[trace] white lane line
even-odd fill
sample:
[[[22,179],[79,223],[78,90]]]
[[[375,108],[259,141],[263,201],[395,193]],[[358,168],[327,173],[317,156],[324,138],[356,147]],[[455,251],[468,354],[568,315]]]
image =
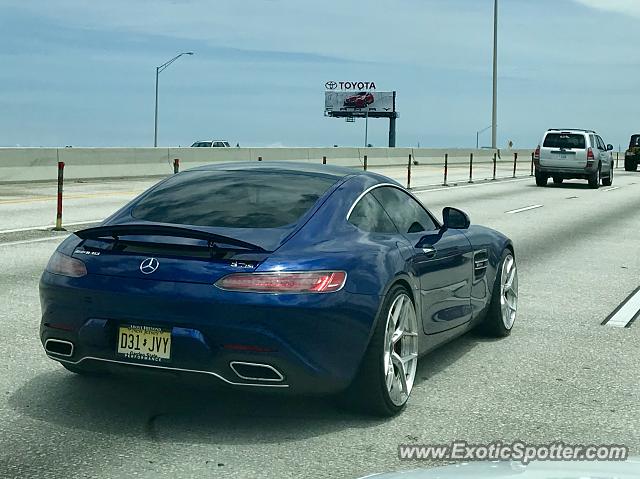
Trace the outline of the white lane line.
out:
[[[616,190],[620,188],[620,186],[614,186],[616,187],[612,187],[604,189],[601,191],[606,192]]]
[[[603,322],[604,325],[622,328],[625,328],[634,318],[640,311],[640,286]]]
[[[537,205],[533,205],[521,208],[508,211],[504,212],[507,214],[514,214],[523,212],[543,207],[544,205],[539,204]]]
[[[417,195],[418,194],[441,191],[448,191],[456,189],[465,188],[478,187],[492,185],[498,185],[508,183],[526,181],[531,181],[530,177],[525,178],[513,179],[495,181],[489,180],[476,180],[479,182],[472,184],[451,184],[450,186],[430,189],[432,188],[426,189],[430,186],[435,186],[436,184],[433,185],[419,186],[411,189],[412,192]],[[465,182],[464,180],[460,180],[460,182]],[[442,183],[438,183],[439,186]]]
[[[35,243],[42,242],[57,240],[62,240],[68,237],[70,235],[61,235],[45,238],[41,238],[26,240],[17,241],[2,243],[0,243],[0,247],[7,246],[19,245]]]
[[[41,226],[36,226],[21,228],[4,230],[0,230],[0,234],[13,233],[31,231],[46,230],[54,228],[56,226],[53,224],[49,225]],[[104,221],[101,219],[97,219],[95,220],[91,220],[78,222],[64,223],[63,226],[78,226],[87,224],[98,223]]]

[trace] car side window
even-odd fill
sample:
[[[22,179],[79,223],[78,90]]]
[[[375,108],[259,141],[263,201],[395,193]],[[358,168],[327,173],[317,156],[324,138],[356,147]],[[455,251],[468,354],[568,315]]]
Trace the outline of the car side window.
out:
[[[601,150],[606,151],[606,147],[604,143],[604,142],[600,136],[595,137],[597,138],[598,144],[598,148]]]
[[[391,187],[380,187],[371,192],[383,207],[401,233],[413,233],[437,230],[438,228],[435,221],[425,209],[422,205],[418,203],[415,199],[405,192],[399,189]]]
[[[377,200],[373,197],[371,193],[368,193],[359,201],[352,211],[348,219],[350,223],[364,231],[375,233],[399,233],[388,215]]]

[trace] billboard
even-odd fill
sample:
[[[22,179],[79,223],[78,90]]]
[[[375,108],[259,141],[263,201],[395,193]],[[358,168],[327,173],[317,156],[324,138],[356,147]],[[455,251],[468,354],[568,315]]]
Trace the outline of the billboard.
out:
[[[341,116],[347,116],[352,113],[356,116],[363,116],[367,114],[393,113],[394,109],[394,96],[393,92],[388,92],[366,91],[357,92],[325,91],[325,114],[331,116],[337,114]]]

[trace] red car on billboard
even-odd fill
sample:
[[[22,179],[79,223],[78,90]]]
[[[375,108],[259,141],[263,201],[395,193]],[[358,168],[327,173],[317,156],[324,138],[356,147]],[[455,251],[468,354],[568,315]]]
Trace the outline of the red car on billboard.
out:
[[[374,95],[369,92],[360,92],[356,94],[348,97],[344,101],[344,107],[363,108],[374,103]]]

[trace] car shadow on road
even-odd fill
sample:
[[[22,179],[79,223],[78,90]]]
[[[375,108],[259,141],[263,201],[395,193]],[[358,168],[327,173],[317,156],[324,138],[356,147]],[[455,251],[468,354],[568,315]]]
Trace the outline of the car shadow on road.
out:
[[[42,373],[29,380],[9,397],[9,405],[19,413],[31,418],[67,428],[162,442],[230,444],[281,443],[326,435],[343,429],[384,427],[385,423],[395,419],[382,419],[353,413],[338,407],[331,398],[294,397],[277,394],[260,394],[193,384],[185,379],[162,375],[112,375],[104,377],[84,377],[75,375],[61,369]],[[435,375],[443,372],[458,359],[469,352],[482,339],[472,333],[453,341],[441,349],[427,355],[419,367],[416,378],[416,386]]]
[[[569,182],[565,181],[561,184],[555,184],[551,182],[545,187],[538,187],[535,183],[523,185],[527,188],[545,188],[562,189],[566,189],[589,190],[593,189],[585,182],[578,182],[579,180],[575,182]]]

